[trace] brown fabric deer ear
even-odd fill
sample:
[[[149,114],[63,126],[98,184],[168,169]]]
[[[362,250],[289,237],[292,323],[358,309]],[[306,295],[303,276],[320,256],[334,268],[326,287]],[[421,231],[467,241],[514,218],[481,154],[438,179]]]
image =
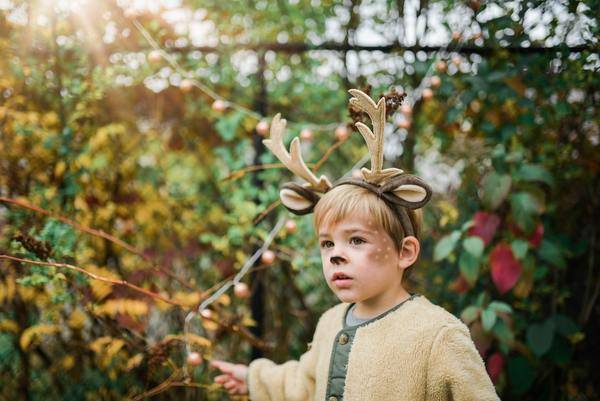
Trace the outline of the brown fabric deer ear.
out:
[[[305,187],[293,182],[289,182],[282,186],[280,192],[280,198],[284,206],[291,212],[297,215],[303,215],[311,213],[317,203],[320,199],[319,195],[309,188]]]
[[[387,200],[395,204],[411,209],[417,209],[423,207],[430,199],[432,192],[428,184],[418,177],[407,174],[402,174],[392,178],[383,185],[379,189],[383,197]]]

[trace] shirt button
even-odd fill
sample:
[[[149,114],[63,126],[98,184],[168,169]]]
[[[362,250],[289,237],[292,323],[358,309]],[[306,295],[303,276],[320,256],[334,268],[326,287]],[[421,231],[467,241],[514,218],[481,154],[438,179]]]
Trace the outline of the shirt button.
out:
[[[343,345],[347,343],[349,338],[347,334],[343,333],[344,334],[340,335],[339,340],[338,338],[339,343]]]
[[[328,399],[328,401],[338,401],[338,398],[335,396],[330,396]]]

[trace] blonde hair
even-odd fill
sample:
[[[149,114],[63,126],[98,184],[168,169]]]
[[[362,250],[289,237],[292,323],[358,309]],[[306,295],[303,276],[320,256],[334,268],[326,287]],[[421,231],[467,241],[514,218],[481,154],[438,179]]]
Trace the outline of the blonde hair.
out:
[[[373,192],[365,188],[355,185],[340,185],[333,188],[323,195],[314,208],[313,223],[317,236],[321,227],[337,224],[351,214],[356,214],[373,217],[379,228],[383,228],[392,240],[398,253],[400,251],[405,234],[397,214],[382,200]],[[422,219],[422,213],[421,209],[413,210],[406,209],[415,232],[415,238],[419,238]],[[402,281],[408,280],[412,270],[412,265],[404,271]]]

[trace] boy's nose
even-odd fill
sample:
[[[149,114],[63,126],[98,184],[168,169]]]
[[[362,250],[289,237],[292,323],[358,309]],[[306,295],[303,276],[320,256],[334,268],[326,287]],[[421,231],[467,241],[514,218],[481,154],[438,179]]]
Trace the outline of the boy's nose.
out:
[[[335,255],[337,256],[332,256],[330,259],[330,263],[336,265],[341,263],[344,262],[345,259],[343,257],[339,256]]]

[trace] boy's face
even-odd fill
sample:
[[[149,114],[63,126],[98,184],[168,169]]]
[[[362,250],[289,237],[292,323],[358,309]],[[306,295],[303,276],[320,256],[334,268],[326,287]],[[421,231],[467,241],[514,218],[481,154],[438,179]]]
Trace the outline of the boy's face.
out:
[[[378,225],[374,219],[370,219],[363,216],[349,216],[336,224],[328,226],[321,226],[319,232],[319,244],[321,253],[324,275],[329,286],[339,299],[343,302],[362,304],[367,308],[372,309],[388,304],[402,293],[406,293],[401,285],[402,271],[399,252],[395,248],[393,241],[384,229]],[[340,277],[341,273],[348,278]]]

